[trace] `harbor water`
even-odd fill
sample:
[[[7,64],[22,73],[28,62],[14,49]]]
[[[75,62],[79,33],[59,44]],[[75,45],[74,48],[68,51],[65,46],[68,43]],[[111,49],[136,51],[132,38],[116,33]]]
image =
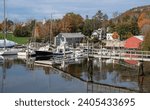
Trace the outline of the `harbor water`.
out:
[[[91,92],[98,93],[96,92],[107,93],[124,93],[129,92],[127,93],[136,92],[150,92],[150,74],[148,73],[147,73],[143,76],[139,75],[138,71],[139,71],[137,67],[132,67],[124,64],[119,61],[115,61],[108,59],[109,60],[103,59],[74,59],[73,61],[69,60],[68,62],[62,62],[61,64],[53,65],[53,68],[49,65],[42,65],[36,64],[34,63],[34,59],[29,61],[29,60],[17,58],[17,56],[10,57],[9,55],[9,57],[5,57],[3,62],[0,63],[0,92],[5,93],[84,93]]]

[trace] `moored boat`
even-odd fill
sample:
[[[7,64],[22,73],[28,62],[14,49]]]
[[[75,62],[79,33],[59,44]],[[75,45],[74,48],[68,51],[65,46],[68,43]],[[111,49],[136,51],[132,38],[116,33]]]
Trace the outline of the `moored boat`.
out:
[[[0,50],[0,55],[4,56],[5,55],[17,55],[17,54],[19,50],[14,48],[8,48],[6,49]]]
[[[0,56],[0,63],[3,63],[4,61],[4,57],[2,56]]]

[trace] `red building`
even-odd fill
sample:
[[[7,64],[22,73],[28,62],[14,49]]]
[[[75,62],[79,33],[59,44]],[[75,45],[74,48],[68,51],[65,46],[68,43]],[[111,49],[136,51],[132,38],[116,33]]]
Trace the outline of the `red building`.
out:
[[[142,41],[143,43],[144,36],[134,36],[132,37],[131,37],[125,41],[125,43],[124,47],[130,49],[140,49],[141,47]]]
[[[131,37],[125,41],[124,48],[129,49],[141,49],[141,45],[143,41],[144,37],[145,36],[135,36]],[[138,61],[130,60],[126,60],[124,61],[130,64],[134,65],[138,64]],[[132,55],[132,57],[137,57],[139,56]],[[128,54],[125,55],[128,56]]]

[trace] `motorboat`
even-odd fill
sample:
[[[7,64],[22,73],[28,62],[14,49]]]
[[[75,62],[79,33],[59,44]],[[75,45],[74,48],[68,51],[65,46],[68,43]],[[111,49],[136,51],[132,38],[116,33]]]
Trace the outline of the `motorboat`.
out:
[[[38,56],[52,56],[53,54],[53,52],[49,50],[49,45],[46,45],[48,46],[41,47],[37,50],[35,50],[35,55]]]
[[[60,45],[57,47],[55,52],[53,52],[53,56],[67,56],[72,54],[74,52],[68,47],[67,43],[63,42],[62,41],[61,45]]]
[[[77,48],[74,50],[74,57],[77,58],[83,58],[85,55],[83,51],[83,49]]]

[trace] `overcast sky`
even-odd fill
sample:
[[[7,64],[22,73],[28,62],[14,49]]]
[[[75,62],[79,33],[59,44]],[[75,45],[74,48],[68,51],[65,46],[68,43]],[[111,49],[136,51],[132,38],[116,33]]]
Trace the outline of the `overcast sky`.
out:
[[[45,18],[48,19],[50,18],[52,12],[53,19],[54,18],[62,18],[65,14],[69,12],[73,12],[79,14],[83,17],[85,18],[86,15],[90,15],[88,16],[91,17],[96,14],[96,13],[98,10],[102,10],[103,13],[105,13],[111,18],[113,12],[119,11],[117,12],[122,13],[125,11],[130,9],[134,7],[146,5],[150,5],[150,0],[6,0],[6,12],[8,19],[17,20],[23,21],[29,19],[37,19],[41,20]],[[3,19],[3,1],[5,0],[0,0],[0,21],[4,20]]]

